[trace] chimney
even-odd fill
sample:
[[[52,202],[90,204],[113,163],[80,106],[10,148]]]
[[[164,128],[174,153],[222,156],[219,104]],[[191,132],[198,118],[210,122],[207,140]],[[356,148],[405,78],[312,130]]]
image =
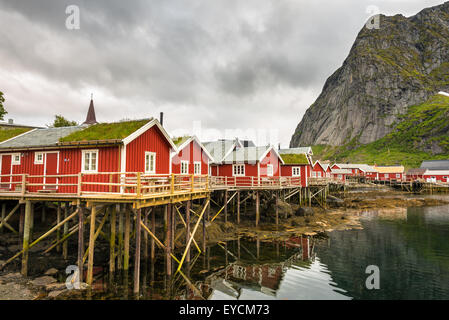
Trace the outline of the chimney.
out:
[[[278,151],[281,149],[281,145],[282,144],[278,143]]]
[[[93,101],[93,97],[92,95],[91,99],[87,115],[85,122],[82,124],[89,124],[87,125],[97,124],[95,112]]]
[[[8,124],[13,124],[14,123],[13,119],[8,119]]]
[[[160,121],[159,121],[161,125],[162,127],[163,125],[163,117],[164,113],[162,112],[160,112]]]

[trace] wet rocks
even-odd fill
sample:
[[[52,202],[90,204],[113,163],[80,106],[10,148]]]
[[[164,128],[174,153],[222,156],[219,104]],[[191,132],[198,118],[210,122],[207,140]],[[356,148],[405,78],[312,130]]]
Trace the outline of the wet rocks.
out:
[[[58,272],[59,271],[55,268],[51,268],[45,272],[44,275],[52,276],[57,274]]]
[[[46,291],[58,291],[65,290],[66,288],[66,284],[64,283],[52,283],[45,286],[45,288]]]
[[[31,284],[35,286],[46,286],[50,284],[55,283],[57,280],[54,278],[50,276],[43,276],[38,278],[37,278],[31,281]]]
[[[300,207],[295,213],[296,216],[304,217],[309,216],[313,216],[314,214],[315,213],[313,208],[311,207]]]

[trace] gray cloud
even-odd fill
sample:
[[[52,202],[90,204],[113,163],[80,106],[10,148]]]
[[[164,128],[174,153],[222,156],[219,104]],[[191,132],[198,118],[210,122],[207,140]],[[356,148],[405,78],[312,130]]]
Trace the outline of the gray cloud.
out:
[[[90,92],[94,92],[98,119],[104,121],[154,116],[160,111],[166,112],[168,130],[182,129],[189,130],[194,120],[201,120],[204,128],[215,128],[220,130],[241,128],[278,128],[280,141],[286,145],[302,115],[318,95],[327,77],[341,65],[359,31],[369,16],[365,11],[368,5],[377,5],[383,13],[411,15],[424,8],[442,2],[417,0],[403,1],[371,1],[349,0],[332,1],[264,0],[199,0],[181,1],[159,0],[112,1],[48,0],[25,1],[0,0],[0,58],[2,65],[0,72],[0,90],[5,93],[7,110],[17,121],[39,125],[50,123],[54,114],[61,113],[80,122],[85,117]],[[72,31],[65,28],[65,8],[73,3],[81,9],[81,30]]]

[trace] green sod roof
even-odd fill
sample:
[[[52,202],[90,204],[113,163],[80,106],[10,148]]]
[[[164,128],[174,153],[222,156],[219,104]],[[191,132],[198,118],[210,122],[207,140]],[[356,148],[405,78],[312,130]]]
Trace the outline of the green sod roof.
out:
[[[90,141],[113,140],[121,140],[125,138],[152,120],[150,119],[146,119],[140,120],[125,121],[113,123],[102,123],[93,125],[81,130],[74,132],[67,136],[60,139],[59,142],[71,142]]]
[[[180,146],[189,139],[192,137],[190,136],[184,136],[182,137],[178,137],[173,139],[173,141],[177,148],[178,147]]]
[[[305,165],[309,164],[307,157],[305,154],[280,154],[280,155],[286,165],[287,164]]]
[[[1,129],[0,132],[0,142],[3,142],[7,140],[12,138],[29,131],[32,129],[30,128],[16,128],[12,129]]]

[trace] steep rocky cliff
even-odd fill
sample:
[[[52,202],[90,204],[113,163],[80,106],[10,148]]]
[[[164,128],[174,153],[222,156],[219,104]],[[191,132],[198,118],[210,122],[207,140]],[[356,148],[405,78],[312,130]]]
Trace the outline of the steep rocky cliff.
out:
[[[326,82],[322,92],[316,101],[306,112],[291,139],[290,147],[313,145],[328,145],[337,146],[346,144],[352,141],[364,144],[375,141],[390,133],[399,116],[407,112],[409,106],[422,103],[439,91],[449,91],[449,1],[441,5],[426,9],[414,16],[407,18],[401,15],[390,17],[380,16],[380,29],[369,29],[365,27],[361,30],[347,58],[342,65]]]

